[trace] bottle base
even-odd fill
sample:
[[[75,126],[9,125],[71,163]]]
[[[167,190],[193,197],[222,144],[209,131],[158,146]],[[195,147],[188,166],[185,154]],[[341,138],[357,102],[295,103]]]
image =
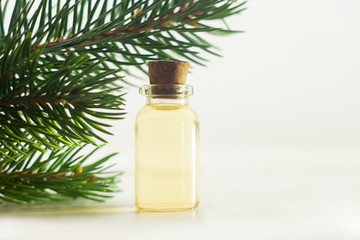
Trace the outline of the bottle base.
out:
[[[184,204],[186,203],[180,204],[147,204],[135,203],[135,204],[137,211],[157,212],[171,212],[190,211],[195,209],[199,206],[199,202],[194,203],[196,204]]]

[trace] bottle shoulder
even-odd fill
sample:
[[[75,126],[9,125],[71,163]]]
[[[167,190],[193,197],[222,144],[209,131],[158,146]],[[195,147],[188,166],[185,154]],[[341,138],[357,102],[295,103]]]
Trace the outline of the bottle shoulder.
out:
[[[182,106],[162,106],[144,105],[138,112],[136,116],[137,121],[138,120],[142,118],[155,118],[159,117],[160,118],[169,117],[174,118],[172,117],[190,118],[196,120],[194,121],[198,121],[199,118],[197,113],[193,108],[188,105]]]
[[[197,111],[193,108],[190,106],[188,106],[188,111],[191,112],[196,120],[199,121],[199,117]]]

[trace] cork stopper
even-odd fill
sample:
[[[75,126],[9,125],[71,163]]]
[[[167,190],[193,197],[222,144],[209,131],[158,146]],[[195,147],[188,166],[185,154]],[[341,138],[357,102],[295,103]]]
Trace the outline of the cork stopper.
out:
[[[150,61],[149,63],[148,61],[149,69],[149,74],[150,84],[185,84],[186,79],[190,64],[186,62],[172,61]]]

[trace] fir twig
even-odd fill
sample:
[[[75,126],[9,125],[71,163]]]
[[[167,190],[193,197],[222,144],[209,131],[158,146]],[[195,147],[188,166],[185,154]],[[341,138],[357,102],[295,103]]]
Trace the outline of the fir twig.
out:
[[[89,165],[84,165],[84,162],[99,148],[96,148],[93,152],[86,156],[79,154],[81,147],[75,148],[68,148],[40,154],[36,151],[32,151],[29,157],[25,156],[18,157],[14,160],[9,159],[1,162],[0,167],[1,171],[0,178],[0,199],[7,201],[18,203],[31,203],[36,201],[63,200],[80,197],[98,201],[102,201],[112,195],[109,194],[118,191],[115,185],[115,177],[121,173],[106,175],[104,163],[115,154],[111,154]]]

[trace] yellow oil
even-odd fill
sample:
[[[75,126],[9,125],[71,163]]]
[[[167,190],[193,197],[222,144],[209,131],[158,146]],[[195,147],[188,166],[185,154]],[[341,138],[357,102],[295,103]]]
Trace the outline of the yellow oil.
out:
[[[136,167],[135,176],[135,205],[139,210],[156,211],[179,211],[197,208],[199,201],[199,190],[198,186],[199,170],[198,162],[199,154],[199,126],[197,114],[188,106],[177,106],[147,105],[139,111],[136,119],[135,162]]]

